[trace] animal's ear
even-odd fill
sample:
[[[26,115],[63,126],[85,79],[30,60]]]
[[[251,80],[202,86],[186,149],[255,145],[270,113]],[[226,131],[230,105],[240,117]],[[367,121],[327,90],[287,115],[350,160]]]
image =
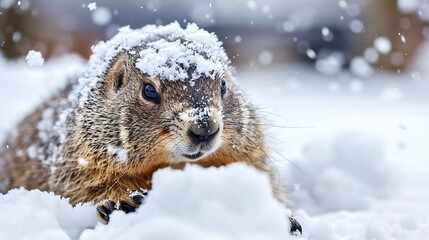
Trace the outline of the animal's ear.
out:
[[[129,65],[129,57],[127,53],[123,52],[118,55],[112,65],[108,71],[106,75],[106,83],[105,81],[106,92],[112,94],[116,94],[128,84],[129,76],[130,72]]]

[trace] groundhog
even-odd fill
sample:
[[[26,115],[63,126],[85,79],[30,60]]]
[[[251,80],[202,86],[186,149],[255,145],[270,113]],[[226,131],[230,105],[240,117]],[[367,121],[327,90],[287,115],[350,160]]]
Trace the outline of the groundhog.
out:
[[[145,193],[142,189],[151,190],[151,175],[158,169],[168,167],[181,169],[187,164],[195,164],[205,167],[217,167],[237,162],[242,162],[268,174],[272,180],[273,193],[279,201],[285,203],[274,169],[269,160],[262,125],[254,107],[243,94],[230,72],[230,61],[216,36],[190,23],[184,30],[177,22],[164,26],[150,25],[134,31],[124,26],[111,40],[97,44],[92,48],[93,52],[85,69],[60,92],[42,105],[19,124],[16,131],[9,134],[0,155],[0,191],[4,193],[13,188],[20,187],[52,192],[70,199],[72,205],[85,202],[102,203],[98,208],[99,215],[108,222],[110,212],[118,208],[127,212],[131,211],[140,204]],[[129,195],[132,190],[140,191],[138,195]]]

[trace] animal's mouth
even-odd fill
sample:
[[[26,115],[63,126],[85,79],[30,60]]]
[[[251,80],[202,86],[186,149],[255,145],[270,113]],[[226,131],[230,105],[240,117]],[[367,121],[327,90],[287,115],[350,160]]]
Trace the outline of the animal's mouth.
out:
[[[196,145],[190,144],[192,145],[174,146],[178,148],[172,150],[172,156],[176,156],[175,161],[184,162],[196,162],[208,156],[214,152],[219,148],[221,140],[217,139],[213,139],[215,140],[209,143],[201,143]]]
[[[203,152],[199,151],[199,152],[192,154],[182,154],[182,156],[186,157],[186,158],[194,160],[200,158],[202,155],[203,157]]]

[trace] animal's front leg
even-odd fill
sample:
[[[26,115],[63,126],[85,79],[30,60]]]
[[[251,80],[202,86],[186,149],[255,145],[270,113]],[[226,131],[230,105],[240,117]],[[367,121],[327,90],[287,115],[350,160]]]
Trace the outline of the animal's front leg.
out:
[[[134,212],[144,201],[148,193],[146,189],[140,189],[142,190],[137,190],[130,192],[124,196],[121,200],[114,202],[109,200],[105,200],[97,206],[97,215],[103,220],[108,223],[110,219],[110,214],[114,211],[118,210],[123,211],[126,213]]]

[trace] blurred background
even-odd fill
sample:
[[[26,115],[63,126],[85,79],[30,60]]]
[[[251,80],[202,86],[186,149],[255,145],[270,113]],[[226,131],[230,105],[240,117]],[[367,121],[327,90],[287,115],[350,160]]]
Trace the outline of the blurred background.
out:
[[[350,68],[354,74],[360,77],[367,77],[372,74],[373,69],[382,69],[399,72],[407,68],[415,57],[423,41],[429,37],[429,3],[424,0],[322,0],[215,0],[211,1],[187,0],[178,2],[173,0],[131,0],[123,1],[105,0],[97,2],[93,9],[87,6],[94,1],[40,0],[0,0],[0,51],[8,58],[16,58],[26,55],[30,49],[40,51],[45,58],[64,54],[68,52],[75,52],[87,58],[90,53],[90,46],[100,40],[110,39],[120,26],[129,25],[134,28],[150,24],[165,24],[176,20],[184,26],[188,22],[195,22],[200,26],[216,33],[223,42],[230,56],[235,56],[233,64],[260,67],[280,63],[303,62],[314,65],[321,74],[336,75],[342,70]]]

